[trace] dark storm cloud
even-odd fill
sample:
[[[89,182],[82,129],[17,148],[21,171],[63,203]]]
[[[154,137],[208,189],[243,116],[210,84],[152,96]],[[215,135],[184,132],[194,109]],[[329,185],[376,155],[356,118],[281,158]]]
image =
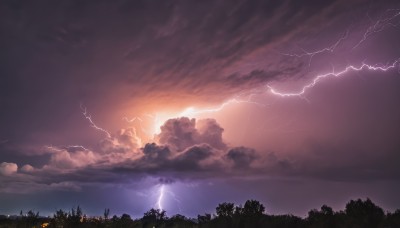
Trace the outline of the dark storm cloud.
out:
[[[226,157],[234,162],[234,166],[239,168],[244,167],[248,167],[251,163],[253,160],[257,158],[255,151],[252,149],[247,148],[243,147],[237,147],[239,148],[234,148],[229,150],[226,156],[228,156]]]
[[[119,1],[110,2],[88,1],[64,1],[60,2],[48,1],[37,2],[21,1],[5,1],[1,3],[0,12],[1,17],[0,28],[5,34],[0,38],[2,67],[0,89],[1,95],[0,102],[2,111],[1,125],[10,130],[6,132],[1,130],[0,137],[37,143],[28,132],[36,132],[43,137],[65,127],[73,128],[63,122],[67,119],[76,122],[76,117],[70,118],[71,110],[76,110],[76,105],[82,100],[94,106],[93,110],[98,114],[103,107],[115,107],[115,101],[139,102],[143,97],[153,97],[152,103],[165,96],[172,100],[177,93],[181,97],[196,95],[196,99],[204,101],[210,98],[215,101],[220,101],[244,89],[251,89],[269,81],[282,77],[282,73],[291,71],[292,65],[280,63],[278,68],[274,67],[274,61],[263,60],[251,69],[238,69],[240,62],[261,48],[272,51],[278,45],[289,40],[297,33],[308,30],[307,22],[317,23],[311,26],[321,26],[320,15],[335,9],[335,3],[340,10],[340,4],[333,1],[307,1],[301,3],[297,1],[212,1],[172,1],[168,2],[150,1]],[[270,69],[264,69],[268,62]],[[41,117],[43,113],[47,113],[46,118]]]

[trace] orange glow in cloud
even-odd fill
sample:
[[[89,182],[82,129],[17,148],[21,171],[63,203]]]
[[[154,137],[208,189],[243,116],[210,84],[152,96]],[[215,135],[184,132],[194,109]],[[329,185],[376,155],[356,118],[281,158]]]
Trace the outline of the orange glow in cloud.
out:
[[[147,114],[146,117],[152,120],[152,124],[148,125],[149,130],[144,130],[147,131],[149,136],[154,136],[155,134],[159,134],[161,130],[161,126],[169,119],[184,117],[193,118],[200,118],[198,117],[207,118],[212,118],[217,113],[221,112],[229,106],[245,103],[249,104],[253,104],[259,106],[264,107],[265,105],[251,100],[251,97],[247,99],[238,99],[236,98],[230,99],[217,106],[205,108],[198,108],[193,106],[185,108],[183,111],[174,112],[172,111],[158,112],[152,115]]]

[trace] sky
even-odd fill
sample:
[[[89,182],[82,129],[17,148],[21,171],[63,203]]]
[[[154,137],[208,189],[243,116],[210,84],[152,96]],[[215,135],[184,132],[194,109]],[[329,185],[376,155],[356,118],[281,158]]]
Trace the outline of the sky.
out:
[[[293,214],[304,217],[309,210],[326,204],[340,211],[350,199],[368,198],[390,212],[400,207],[400,76],[400,5],[398,1],[335,0],[231,1],[226,0],[208,1],[77,1],[20,1],[8,0],[0,3],[0,175],[0,214],[18,214],[20,210],[36,210],[45,215],[80,205],[88,215],[101,215],[106,207],[111,214],[139,216],[151,208],[166,210],[168,215],[181,214],[188,216],[214,212],[218,203],[227,202],[242,204],[249,199],[256,199],[265,205],[267,214]]]

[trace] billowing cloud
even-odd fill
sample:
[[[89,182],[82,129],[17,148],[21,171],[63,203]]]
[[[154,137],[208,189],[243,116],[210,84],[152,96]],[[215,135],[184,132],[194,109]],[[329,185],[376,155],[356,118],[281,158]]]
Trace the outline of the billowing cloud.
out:
[[[161,128],[161,133],[157,136],[159,143],[164,144],[170,146],[173,150],[177,151],[181,151],[188,147],[196,144],[200,141],[200,137],[199,133],[196,128],[196,120],[183,117],[178,119],[173,119],[167,120],[165,124]]]
[[[14,163],[2,162],[0,165],[0,174],[6,176],[12,175],[12,174],[16,173],[18,169],[18,165]]]
[[[161,144],[167,145],[173,150],[178,152],[183,150],[189,147],[197,144],[206,143],[215,148],[219,149],[223,149],[227,146],[222,140],[222,134],[224,129],[220,127],[216,121],[212,119],[205,119],[197,121],[197,123],[195,119],[190,119],[186,117],[182,117],[180,118],[167,120],[165,124],[161,128],[161,133],[157,135],[158,142]]]
[[[70,151],[66,148],[60,148],[50,147],[52,148],[48,148],[53,152],[51,155],[50,159],[49,164],[44,167],[46,168],[65,169],[72,169],[82,167],[93,164],[96,162],[96,158],[95,154],[91,151],[83,148],[77,150],[75,149],[71,151]]]
[[[140,149],[134,129],[120,130],[113,137],[102,139],[94,151],[81,146],[48,146],[43,148],[49,156],[48,162],[42,167],[34,167],[30,165],[24,165],[21,169],[25,176],[19,177],[37,183],[44,184],[42,189],[73,186],[71,189],[77,189],[81,182],[87,184],[99,182],[121,181],[121,174],[133,174],[132,181],[139,176],[151,175],[162,180],[187,179],[191,174],[195,178],[222,177],[229,174],[232,170],[249,169],[256,156],[256,152],[252,149],[244,147],[229,148],[222,138],[223,128],[213,119],[205,119],[199,120],[183,117],[167,120],[161,128],[161,133],[157,135],[158,143],[147,143]],[[17,171],[17,165],[13,163],[2,163],[3,175],[9,175]]]
[[[28,164],[24,165],[23,165],[20,170],[23,172],[28,173],[33,171],[36,169],[34,167]]]

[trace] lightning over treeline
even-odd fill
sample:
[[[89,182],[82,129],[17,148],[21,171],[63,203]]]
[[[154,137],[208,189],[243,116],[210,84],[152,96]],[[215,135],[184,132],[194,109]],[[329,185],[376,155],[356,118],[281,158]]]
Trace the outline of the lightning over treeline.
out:
[[[115,221],[131,221],[123,213],[142,214],[151,207],[150,217],[164,216],[163,211],[190,216],[211,212],[216,203],[227,202],[218,209],[233,209],[234,214],[228,218],[250,218],[243,209],[253,205],[263,208],[253,200],[241,206],[245,199],[257,197],[266,205],[268,214],[292,214],[304,217],[312,205],[330,204],[336,210],[342,209],[350,197],[371,198],[379,202],[389,211],[399,207],[400,152],[400,107],[398,99],[400,95],[400,6],[397,0],[368,1],[348,0],[314,1],[283,0],[279,1],[250,0],[188,1],[0,1],[0,63],[0,215],[35,207],[46,213],[72,203],[88,207],[88,215],[101,214],[98,208],[110,205],[110,210],[117,215]],[[311,212],[309,222],[320,215],[344,218],[347,212],[338,212],[325,208]],[[198,217],[199,222],[218,224],[224,219],[205,214]],[[66,221],[75,218],[78,223],[76,215],[62,213]],[[109,226],[110,218],[104,215],[103,226]],[[177,215],[174,220],[185,220]],[[263,219],[272,219],[263,213]]]

